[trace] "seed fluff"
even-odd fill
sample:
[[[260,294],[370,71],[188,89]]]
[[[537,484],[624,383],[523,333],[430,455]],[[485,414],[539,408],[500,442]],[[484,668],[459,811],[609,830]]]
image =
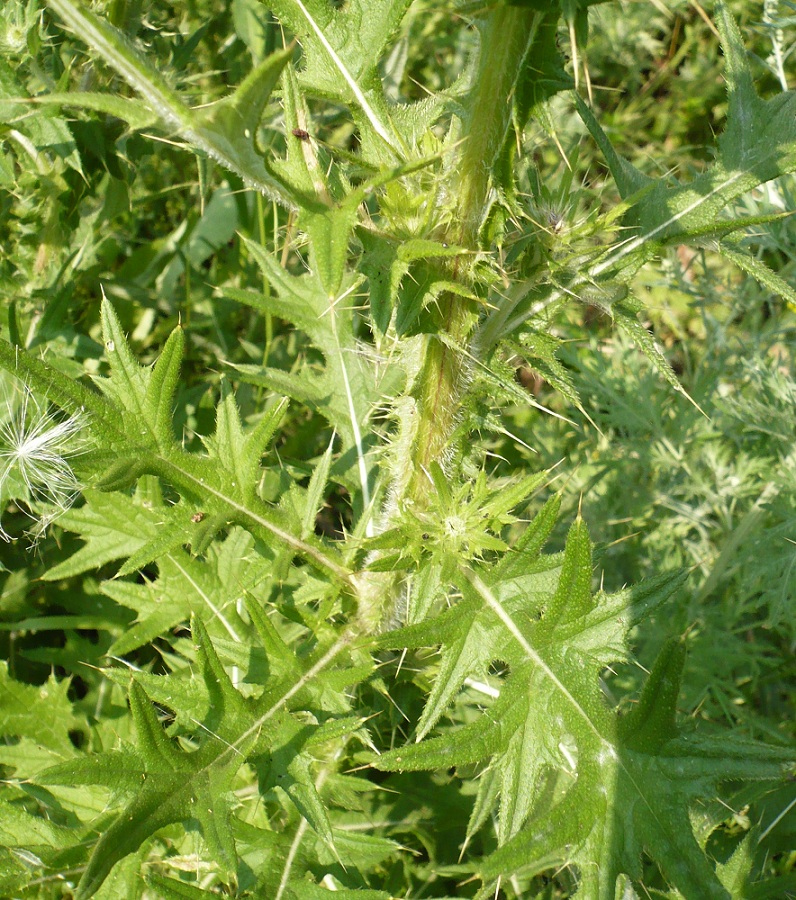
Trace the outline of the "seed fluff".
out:
[[[82,414],[75,414],[65,417],[53,410],[47,401],[37,399],[28,384],[23,383],[14,396],[6,397],[6,418],[0,424],[0,500],[20,499],[37,508],[36,525],[33,536],[40,536],[49,524],[73,504],[81,488],[69,460],[81,451],[81,435],[85,423]],[[9,542],[10,536],[0,527],[0,538]]]

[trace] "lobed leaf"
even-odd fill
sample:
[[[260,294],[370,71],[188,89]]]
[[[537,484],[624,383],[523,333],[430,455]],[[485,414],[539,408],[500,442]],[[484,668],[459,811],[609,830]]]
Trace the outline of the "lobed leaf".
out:
[[[628,657],[627,636],[632,625],[661,605],[681,581],[670,577],[636,591],[591,599],[591,543],[580,519],[571,527],[561,569],[541,565],[531,574],[517,563],[461,571],[457,584],[464,599],[433,623],[401,629],[382,639],[389,646],[415,647],[439,641],[443,644],[441,663],[418,730],[417,743],[381,754],[371,763],[384,771],[408,771],[489,763],[491,775],[479,790],[480,805],[474,810],[467,836],[485,820],[484,810],[491,797],[500,798],[498,836],[504,845],[477,867],[487,889],[501,875],[520,872],[532,875],[554,864],[577,866],[583,896],[613,898],[620,873],[639,880],[641,852],[648,853],[683,896],[728,897],[712,865],[695,838],[690,815],[695,803],[711,798],[723,779],[777,779],[794,758],[792,751],[727,737],[724,755],[718,756],[712,740],[682,732],[675,717],[685,650],[683,641],[673,641],[662,651],[637,704],[623,717],[609,710],[597,687],[601,670],[613,660]],[[482,716],[454,731],[423,740],[465,678],[480,674],[496,658],[511,667],[496,700]],[[554,772],[558,788],[545,790]],[[533,543],[544,519],[531,531]]]
[[[255,130],[245,127],[264,106],[275,84],[279,73],[289,58],[289,52],[275,54],[262,62],[239,87],[238,92],[222,102],[217,111],[208,113],[189,109],[157,69],[142,56],[120,32],[89,10],[70,0],[48,0],[49,4],[72,30],[84,40],[138,92],[165,128],[181,135],[192,145],[241,177],[250,186],[288,207],[296,208],[298,199],[290,188],[275,177],[255,147]]]

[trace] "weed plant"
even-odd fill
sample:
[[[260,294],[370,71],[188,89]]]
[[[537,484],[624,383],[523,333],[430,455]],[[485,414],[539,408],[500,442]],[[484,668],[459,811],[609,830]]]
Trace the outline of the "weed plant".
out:
[[[0,639],[5,660],[0,671],[0,896],[19,898],[449,898],[780,898],[796,894],[793,696],[796,572],[793,177],[796,155],[792,3],[535,0],[433,4],[416,0],[293,0],[169,3],[9,0],[0,11],[0,216],[3,222],[0,447]]]

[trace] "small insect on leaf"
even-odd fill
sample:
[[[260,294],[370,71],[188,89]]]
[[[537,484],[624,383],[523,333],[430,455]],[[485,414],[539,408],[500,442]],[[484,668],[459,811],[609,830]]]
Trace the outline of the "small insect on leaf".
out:
[[[306,130],[299,128],[293,128],[291,134],[300,140],[305,141],[309,140],[310,135]]]
[[[200,523],[205,518],[206,514],[203,512],[195,512],[191,517],[191,521],[194,523]]]

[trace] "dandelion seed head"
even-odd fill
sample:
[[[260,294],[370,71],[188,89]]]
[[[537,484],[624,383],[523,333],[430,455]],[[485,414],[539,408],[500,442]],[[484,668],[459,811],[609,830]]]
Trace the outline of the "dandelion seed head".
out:
[[[85,423],[84,415],[76,414],[65,417],[54,411],[46,400],[38,400],[29,385],[23,382],[5,398],[5,419],[0,424],[0,503],[12,499],[21,499],[27,504],[36,507],[36,525],[32,533],[35,539],[41,536],[48,525],[73,504],[81,488],[70,465],[70,459],[82,450],[82,435]],[[0,539],[10,539],[0,525]]]

